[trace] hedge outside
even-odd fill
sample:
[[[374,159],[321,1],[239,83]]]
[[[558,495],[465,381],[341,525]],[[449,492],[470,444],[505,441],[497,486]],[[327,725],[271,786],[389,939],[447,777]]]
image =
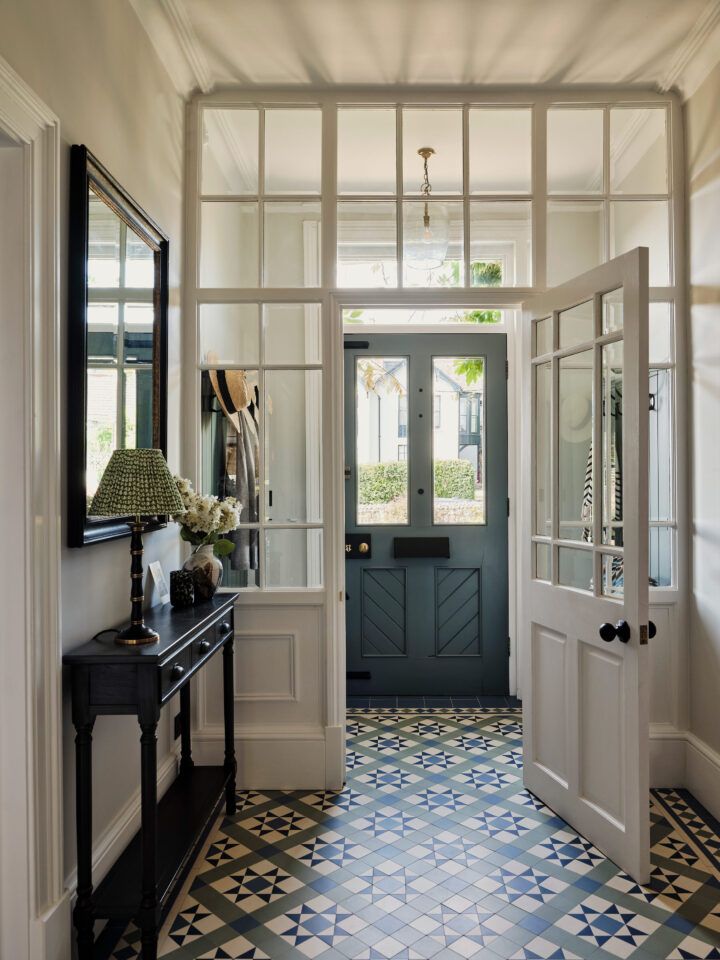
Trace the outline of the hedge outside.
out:
[[[393,461],[360,466],[358,471],[359,493],[359,502],[364,504],[377,503],[388,503],[405,495],[408,484],[407,461]],[[434,495],[438,498],[473,500],[475,493],[475,473],[472,465],[469,461],[458,459],[438,461],[435,463],[434,486]]]

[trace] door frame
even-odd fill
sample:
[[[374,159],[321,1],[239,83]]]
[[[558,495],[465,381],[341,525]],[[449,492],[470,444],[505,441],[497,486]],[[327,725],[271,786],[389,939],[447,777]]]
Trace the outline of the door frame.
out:
[[[69,892],[64,889],[60,606],[61,508],[60,489],[61,453],[60,404],[61,357],[59,273],[60,129],[59,120],[7,63],[0,57],[0,128],[21,155],[20,233],[18,237],[18,322],[5,332],[20,363],[20,419],[24,441],[14,477],[18,506],[16,524],[20,538],[13,571],[14,593],[19,601],[5,608],[9,659],[14,664],[9,695],[0,696],[0,726],[12,734],[3,740],[2,771],[12,771],[9,815],[0,815],[0,834],[4,860],[12,885],[9,892],[0,880],[3,909],[12,910],[13,922],[0,931],[0,953],[20,959],[61,960],[70,954]]]
[[[345,512],[344,361],[344,330],[342,320],[342,310],[372,306],[405,307],[446,307],[495,308],[508,310],[507,321],[500,324],[471,326],[466,324],[418,325],[372,325],[367,331],[375,334],[442,334],[451,337],[456,333],[478,335],[502,333],[507,336],[508,379],[507,418],[508,441],[508,495],[511,505],[508,521],[508,628],[510,639],[508,678],[510,695],[519,695],[518,592],[520,555],[518,551],[520,491],[517,467],[520,451],[517,425],[520,397],[519,361],[521,350],[521,296],[510,301],[506,293],[499,296],[490,287],[480,290],[393,290],[390,295],[384,290],[370,289],[361,296],[355,291],[332,291],[328,305],[329,331],[325,346],[331,401],[325,428],[328,445],[325,481],[330,492],[332,516],[330,528],[336,533],[328,547],[327,664],[327,707],[329,724],[344,724],[346,696],[345,554]],[[363,335],[363,325],[353,325],[352,334]]]

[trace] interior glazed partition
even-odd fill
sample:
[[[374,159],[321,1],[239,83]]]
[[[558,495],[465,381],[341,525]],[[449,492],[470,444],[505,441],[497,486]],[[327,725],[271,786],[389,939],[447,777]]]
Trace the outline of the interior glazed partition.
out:
[[[200,487],[208,476],[208,416],[227,421],[210,376],[243,372],[260,401],[257,422],[258,491],[243,534],[257,543],[260,567],[240,586],[237,648],[236,733],[248,758],[239,778],[279,786],[338,785],[344,775],[341,730],[344,719],[344,573],[342,390],[342,311],[387,307],[506,308],[500,329],[509,333],[511,437],[518,385],[514,308],[524,299],[590,265],[636,245],[651,246],[651,314],[655,310],[654,400],[657,461],[669,468],[655,484],[657,557],[664,573],[650,599],[659,634],[654,646],[653,717],[666,772],[676,761],[676,734],[684,728],[685,646],[676,624],[682,622],[686,593],[684,440],[685,434],[682,131],[680,104],[673,95],[642,90],[512,91],[480,89],[437,90],[376,88],[369,90],[272,90],[228,91],[195,98],[188,106],[187,250],[185,308],[185,471]],[[419,286],[403,261],[407,211],[418,199],[421,168],[413,165],[417,138],[436,136],[434,122],[443,110],[458,117],[457,183],[440,150],[430,165],[434,202],[447,208],[450,225],[449,260],[457,264],[448,283]],[[357,192],[357,176],[373,154],[348,137],[357,111],[365,108],[391,118],[389,183]],[[527,117],[527,169],[513,169],[514,184],[490,190],[480,148],[502,143],[502,113],[512,118]],[[219,676],[207,670],[196,709],[197,740],[210,760],[220,749],[220,718],[216,711]],[[523,605],[516,585],[517,548],[510,555],[511,691],[523,693],[516,624]],[[229,187],[214,168],[209,184],[202,168],[219,136],[229,154],[247,156],[244,143],[257,143],[254,161],[231,168]],[[664,182],[657,179],[658,164],[634,155],[638,132],[665,117]],[[511,262],[487,216],[503,209],[512,225],[511,241],[527,255]],[[375,243],[380,268],[374,287],[354,251]],[[473,286],[481,260],[500,263],[501,285]],[[510,499],[517,505],[522,477],[510,450]],[[281,451],[289,430],[303,440],[283,466]],[[303,577],[295,579],[281,561],[289,556],[302,558]],[[588,150],[598,150],[593,176],[579,179]],[[212,221],[227,217],[235,224],[218,232],[212,242]],[[280,515],[282,484],[295,499]],[[300,253],[289,247],[299,228],[303,232]],[[216,254],[230,265],[230,275],[218,273]],[[227,331],[242,328],[246,333],[228,345]],[[512,544],[517,516],[512,510],[509,521]],[[449,336],[466,325],[439,327]],[[638,164],[645,180],[630,176]],[[241,273],[231,273],[240,257]]]

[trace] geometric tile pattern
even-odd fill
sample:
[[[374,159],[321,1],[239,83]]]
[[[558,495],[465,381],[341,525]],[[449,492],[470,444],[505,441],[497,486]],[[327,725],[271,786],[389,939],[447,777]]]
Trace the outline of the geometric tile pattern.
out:
[[[651,801],[653,875],[647,888],[637,884],[522,786],[522,716],[514,707],[349,709],[347,726],[348,752],[353,761],[343,791],[239,791],[237,815],[220,818],[190,877],[187,894],[179,898],[162,932],[159,952],[163,960],[444,960],[609,960],[720,960],[720,828],[686,791],[653,790]],[[138,932],[131,926],[111,951],[112,960],[138,960]]]

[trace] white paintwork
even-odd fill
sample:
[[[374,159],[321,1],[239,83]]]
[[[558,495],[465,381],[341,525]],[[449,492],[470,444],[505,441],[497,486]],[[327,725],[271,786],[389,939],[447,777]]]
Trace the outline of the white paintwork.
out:
[[[59,122],[52,112],[0,57],[0,127],[5,145],[0,149],[0,317],[2,330],[0,390],[4,409],[16,411],[0,423],[2,488],[5,492],[2,521],[6,546],[1,555],[0,596],[5,619],[3,655],[14,669],[2,671],[0,695],[0,955],[21,959],[61,960],[69,954],[69,903],[63,888],[62,797],[60,687],[60,603],[59,592],[60,540],[59,371],[57,367],[60,329],[58,283]]]
[[[648,646],[640,644],[640,627],[648,623],[647,522],[647,249],[639,248],[524,304],[524,340],[523,472],[526,479],[522,521],[523,599],[522,625],[529,640],[523,695],[524,733],[524,783],[530,789],[639,882],[649,879],[649,683]],[[602,345],[623,339],[623,549],[603,548],[623,556],[624,599],[601,597],[600,550],[584,544],[594,561],[592,592],[558,586],[558,542],[560,538],[558,468],[559,443],[558,412],[562,410],[558,350],[543,357],[552,364],[551,473],[551,539],[535,537],[534,482],[526,482],[535,473],[535,411],[532,338],[533,320],[551,316],[557,345],[557,312],[594,299],[597,335],[586,344],[595,353],[592,450],[601,451],[600,364]],[[623,288],[623,332],[600,335],[601,293]],[[549,583],[533,578],[532,542],[553,543]],[[593,544],[601,543],[601,459],[596,452],[593,465]],[[605,642],[598,637],[599,624],[625,619],[631,626],[630,643]]]
[[[367,105],[369,90],[356,89],[323,90],[286,87],[278,90],[264,89],[226,90],[195,98],[187,107],[188,167],[186,180],[187,246],[184,356],[198,357],[196,314],[198,303],[307,303],[322,303],[324,448],[323,479],[323,514],[325,519],[324,570],[325,645],[319,668],[324,686],[327,730],[344,722],[345,671],[343,587],[344,537],[342,402],[343,393],[341,308],[368,306],[495,306],[508,308],[507,324],[502,326],[509,338],[509,435],[516,438],[508,453],[511,471],[510,562],[510,690],[522,694],[522,679],[516,667],[524,658],[523,638],[514,627],[522,601],[520,558],[522,544],[517,526],[523,477],[519,430],[512,426],[520,420],[521,341],[515,334],[517,319],[514,310],[522,299],[542,290],[546,286],[545,147],[545,112],[552,103],[607,104],[638,102],[668,106],[669,116],[672,236],[675,266],[674,286],[651,289],[651,298],[673,302],[682,318],[683,268],[682,132],[680,103],[676,96],[609,88],[602,91],[583,89],[542,89],[490,90],[476,87],[438,88],[373,88],[371,102],[380,105],[433,103],[439,105],[482,102],[491,106],[533,105],[533,288],[468,290],[452,289],[334,289],[336,220],[334,199],[336,191],[336,103]],[[318,289],[199,289],[196,282],[198,223],[200,117],[203,107],[235,108],[235,106],[316,103],[322,107],[324,124],[322,195],[330,200],[323,204],[321,249],[322,287]],[[669,705],[658,707],[657,722],[671,722],[676,732],[683,730],[684,688],[682,683],[685,633],[677,628],[684,599],[685,552],[682,537],[678,545],[678,583],[671,588],[653,591],[653,602],[666,605],[670,613],[669,669],[678,677]],[[199,461],[198,369],[186,363],[183,368],[184,383],[186,475],[197,476]],[[676,373],[676,401],[680,428],[676,446],[679,463],[683,463],[684,382],[682,366]],[[664,756],[677,741],[659,737],[656,743],[658,777],[663,770],[678,769],[673,756]],[[250,593],[242,601],[270,607],[282,603],[285,592],[275,590],[253,599]],[[678,471],[676,517],[679,529],[685,529],[683,470]],[[683,357],[683,328],[676,332],[676,356],[680,365]],[[655,697],[655,704],[665,703],[663,692]],[[450,328],[438,327],[436,331],[451,336]],[[655,673],[659,677],[665,672],[665,660]],[[604,192],[599,198],[606,203],[610,196]],[[341,746],[334,761],[341,763]],[[396,169],[403,169],[400,155]]]
[[[615,8],[599,0],[570,4],[554,0],[539,5],[528,0],[488,7],[469,0],[446,0],[441,10],[431,4],[400,0],[389,4],[383,0],[334,0],[331,11],[323,0],[249,0],[240,5],[230,0],[215,0],[211,8],[202,0],[131,0],[180,91],[186,94],[195,88],[206,92],[216,86],[371,84],[524,84],[641,83],[666,90],[684,81],[717,22],[717,0],[626,0]]]

